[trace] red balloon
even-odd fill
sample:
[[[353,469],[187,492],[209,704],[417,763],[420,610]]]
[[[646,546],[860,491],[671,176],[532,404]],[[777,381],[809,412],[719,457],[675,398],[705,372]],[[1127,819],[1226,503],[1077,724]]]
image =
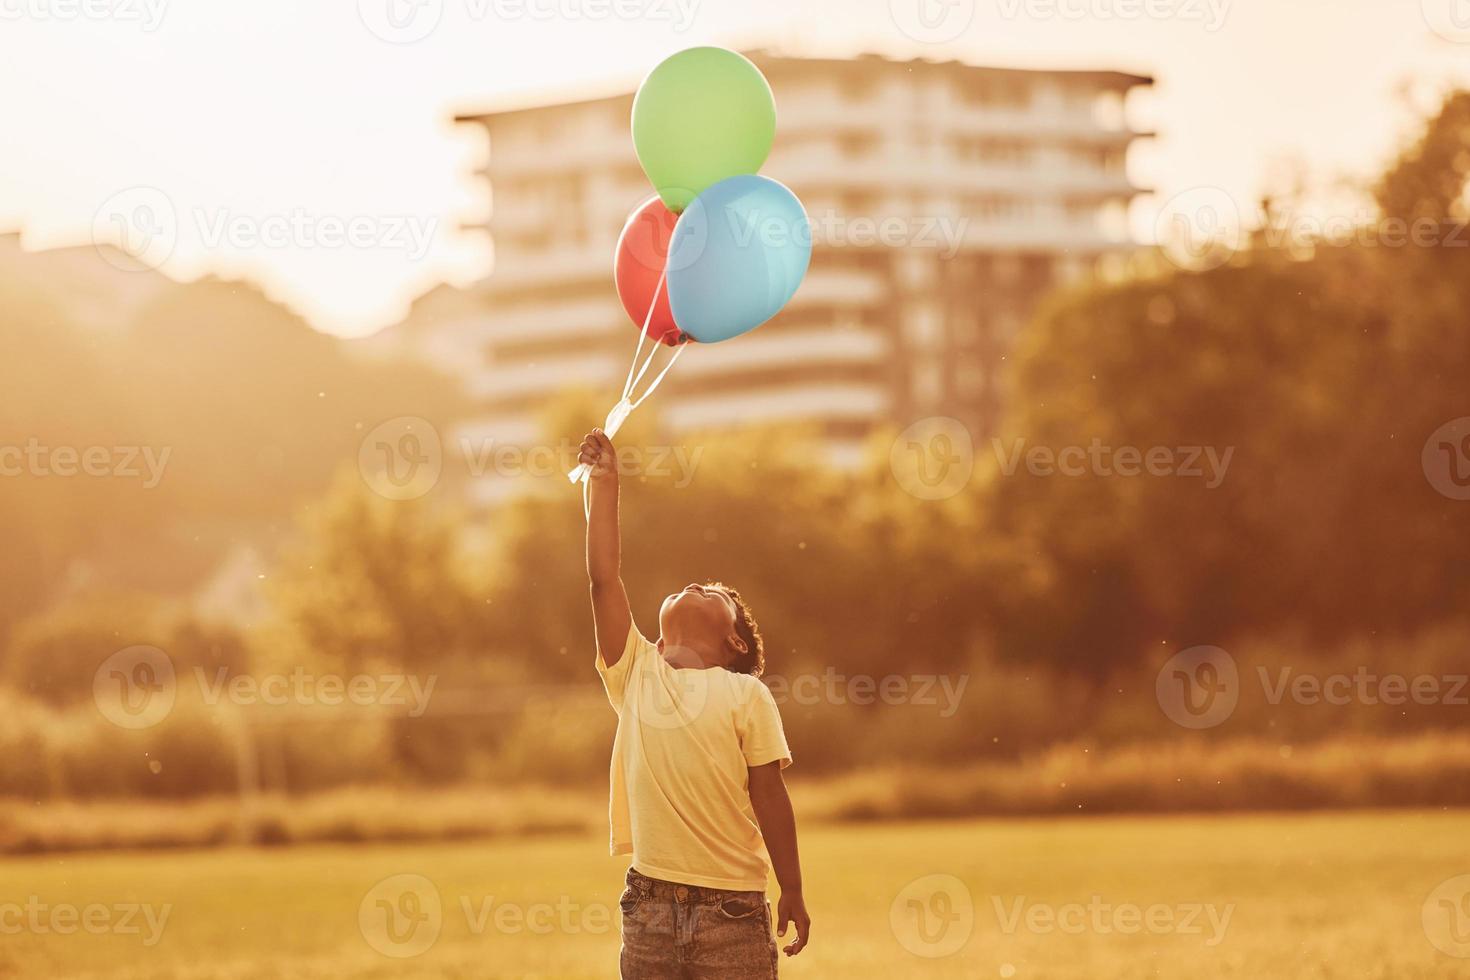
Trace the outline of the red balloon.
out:
[[[665,272],[670,242],[678,216],[668,210],[656,194],[644,202],[631,214],[620,235],[616,250],[614,270],[617,293],[628,316],[641,328],[648,317],[649,307],[657,290],[658,302],[648,326],[647,337],[674,347],[687,339],[674,320],[666,282],[661,290],[658,283]]]

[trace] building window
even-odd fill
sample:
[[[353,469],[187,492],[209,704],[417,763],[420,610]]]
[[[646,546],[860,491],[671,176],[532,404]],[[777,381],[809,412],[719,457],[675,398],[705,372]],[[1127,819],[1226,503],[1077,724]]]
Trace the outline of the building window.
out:
[[[911,369],[910,383],[912,399],[920,406],[933,406],[940,402],[942,395],[942,371],[939,363],[932,359],[926,359]]]
[[[908,344],[917,349],[936,349],[941,339],[942,321],[938,312],[931,305],[915,303],[905,319],[904,330]]]
[[[1032,147],[1024,141],[983,137],[958,137],[953,142],[955,155],[961,162],[1019,166],[1026,165],[1032,161]]]
[[[1119,92],[1109,91],[1095,95],[1092,105],[1093,118],[1097,125],[1104,129],[1115,131],[1125,129],[1125,108],[1123,96]]]
[[[527,195],[534,200],[536,212],[546,217],[546,227],[565,233],[553,235],[548,233],[547,238],[584,240],[587,232],[587,208],[584,200],[583,183],[580,177],[573,175],[564,175],[539,181],[534,195]]]
[[[871,99],[876,88],[876,79],[870,70],[865,70],[866,66],[862,66],[855,72],[849,73],[842,81],[842,91],[844,96],[853,101],[866,101]]]
[[[871,155],[878,146],[878,138],[876,134],[861,132],[845,132],[838,137],[839,150],[846,159],[858,159]]]
[[[1070,222],[1078,224],[1098,224],[1100,208],[1096,203],[1085,201],[1071,200],[1064,203],[1064,213]]]
[[[1068,155],[1072,162],[1086,169],[1097,170],[1109,173],[1121,172],[1123,155],[1112,147],[1075,146],[1068,151]]]
[[[1017,109],[1027,107],[1031,100],[1031,93],[1026,83],[1016,79],[985,77],[981,76],[967,79],[959,86],[959,93],[962,101],[970,105],[986,108],[1007,109]]]
[[[910,251],[899,256],[896,262],[896,270],[900,283],[905,290],[923,290],[932,288],[935,271],[935,265],[930,256]]]
[[[982,195],[968,199],[965,205],[967,211],[970,215],[983,221],[1000,223],[1033,217],[1035,212],[1035,202],[1027,199],[1003,195]]]
[[[876,215],[879,209],[878,199],[874,194],[858,192],[844,193],[841,197],[843,213],[850,218],[857,217],[870,217]]]
[[[952,339],[955,345],[964,348],[975,346],[979,342],[981,332],[980,315],[974,314],[967,316],[959,315],[952,318]]]
[[[975,357],[967,357],[957,362],[955,369],[955,382],[958,395],[962,398],[976,398],[985,390],[987,380],[984,365]]]
[[[993,272],[996,283],[1006,285],[1015,283],[1021,277],[1022,267],[1020,257],[1013,255],[997,255],[994,261]]]

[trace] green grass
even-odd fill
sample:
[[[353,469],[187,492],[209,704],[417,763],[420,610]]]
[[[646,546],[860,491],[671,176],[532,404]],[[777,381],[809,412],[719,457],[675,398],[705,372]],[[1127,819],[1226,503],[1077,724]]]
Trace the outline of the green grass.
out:
[[[1470,959],[1455,959],[1429,944],[1420,910],[1431,889],[1451,876],[1470,873],[1470,812],[1384,811],[1285,815],[1007,820],[818,827],[803,836],[809,903],[815,922],[811,948],[781,966],[788,977],[1067,978],[1106,980],[1141,977],[1378,978],[1398,980],[1470,976]],[[117,977],[128,978],[615,977],[621,862],[607,857],[601,839],[580,836],[480,842],[37,856],[0,860],[0,902],[172,904],[160,942],[145,947],[143,935],[41,933],[0,917],[0,977]],[[1024,907],[1088,903],[1094,896],[1111,905],[1207,903],[1232,914],[1222,940],[1211,947],[1208,922],[1200,934],[1104,932],[1085,924],[1080,933],[1004,930],[1002,920],[1020,900]],[[359,905],[376,882],[401,873],[429,878],[443,901],[442,932],[427,952],[405,960],[373,950],[359,926]],[[974,903],[974,931],[957,953],[933,960],[914,954],[898,940],[889,911],[911,881],[935,873],[961,879]],[[496,929],[494,910],[501,904],[550,906],[549,934]],[[913,937],[909,906],[900,900],[899,933]],[[493,898],[487,926],[476,935],[473,915]]]

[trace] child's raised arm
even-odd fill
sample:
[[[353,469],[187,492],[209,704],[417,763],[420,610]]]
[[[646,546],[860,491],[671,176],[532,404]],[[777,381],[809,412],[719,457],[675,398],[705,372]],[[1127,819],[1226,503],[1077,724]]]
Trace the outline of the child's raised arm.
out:
[[[621,659],[632,623],[630,608],[620,573],[619,484],[615,450],[608,436],[598,427],[585,437],[580,448],[579,461],[589,465],[589,509],[587,520],[586,558],[594,620],[597,649],[607,667],[612,667]]]

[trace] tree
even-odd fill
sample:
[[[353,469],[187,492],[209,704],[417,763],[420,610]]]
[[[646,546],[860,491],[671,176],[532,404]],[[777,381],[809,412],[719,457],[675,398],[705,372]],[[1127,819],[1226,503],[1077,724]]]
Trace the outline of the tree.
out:
[[[1426,437],[1445,421],[1467,414],[1461,392],[1470,367],[1470,248],[1404,243],[1387,221],[1414,217],[1447,220],[1464,212],[1465,181],[1470,169],[1470,101],[1458,94],[1379,185],[1384,221],[1357,245],[1319,248],[1306,260],[1268,249],[1208,273],[1167,275],[1059,298],[1040,314],[1014,359],[1014,405],[1001,440],[1056,448],[1093,443],[1139,450],[1208,447],[1235,455],[1216,489],[1200,478],[1103,475],[1094,469],[1082,477],[1016,475],[999,480],[995,507],[1001,528],[1038,554],[1050,573],[1005,623],[1003,648],[1028,650],[1099,674],[1166,644],[1173,648],[1290,627],[1322,643],[1374,630],[1411,631],[1462,609],[1470,582],[1470,522],[1426,481],[1419,457]]]
[[[343,469],[325,499],[307,508],[303,521],[304,537],[288,551],[271,590],[273,602],[293,642],[287,658],[336,669],[408,671],[433,667],[475,643],[477,615],[460,556],[456,521],[422,501],[392,501],[374,495],[355,473]]]

